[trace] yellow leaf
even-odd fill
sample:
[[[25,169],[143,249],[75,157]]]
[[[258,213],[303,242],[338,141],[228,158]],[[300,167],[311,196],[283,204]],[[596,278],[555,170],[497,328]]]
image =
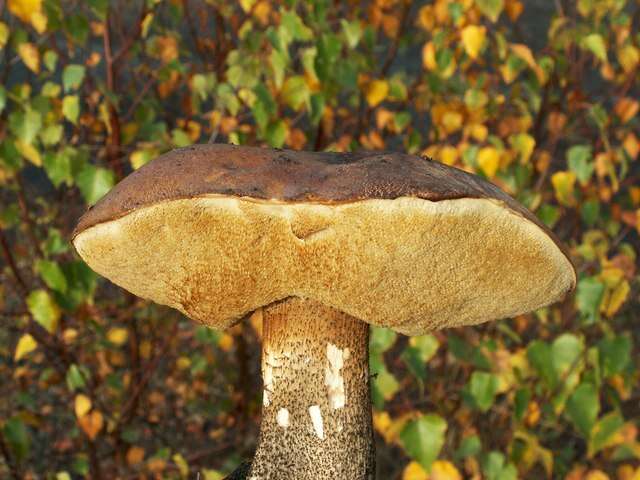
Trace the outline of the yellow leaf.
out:
[[[245,13],[251,12],[250,11],[256,2],[258,0],[240,0],[239,2],[241,7]]]
[[[629,132],[625,138],[623,142],[623,147],[632,160],[635,160],[640,152],[640,142],[633,132]]]
[[[431,31],[435,24],[435,18],[433,10],[433,5],[424,5],[420,10],[418,14],[418,23],[420,27],[427,31]]]
[[[484,26],[470,25],[463,29],[461,33],[462,41],[465,51],[469,57],[473,59],[477,58],[485,42],[486,34],[486,29]]]
[[[402,475],[402,480],[429,480],[429,476],[427,472],[423,468],[420,464],[412,460],[405,468]]]
[[[173,462],[175,463],[178,468],[179,471],[182,478],[187,478],[189,473],[189,467],[187,462],[182,455],[178,453],[179,454],[174,454],[172,457]]]
[[[102,429],[104,424],[104,420],[102,415],[99,410],[94,410],[94,411],[79,418],[78,422],[80,426],[89,439],[94,440]]]
[[[455,466],[451,463],[447,461],[441,460],[437,460],[432,464],[431,471],[431,475],[429,480],[462,480],[461,475]]]
[[[376,111],[376,126],[379,130],[383,130],[386,126],[392,122],[394,117],[394,112],[388,110],[383,108],[381,108]]]
[[[506,12],[511,21],[516,22],[519,17],[522,13],[524,9],[524,5],[518,0],[507,0],[505,7]]]
[[[512,52],[518,57],[522,60],[533,70],[537,77],[539,82],[542,84],[546,83],[546,75],[544,71],[536,62],[531,50],[527,45],[523,44],[511,44],[510,47]]]
[[[614,316],[625,302],[630,292],[630,286],[627,280],[623,280],[617,284],[603,300],[603,305],[602,305],[605,315],[610,318]]]
[[[78,394],[75,398],[75,413],[78,419],[84,416],[91,410],[92,404],[91,399],[87,396],[83,394]]]
[[[458,150],[454,147],[450,145],[446,145],[440,149],[436,158],[441,162],[447,165],[451,165],[455,164],[458,158]]]
[[[585,480],[610,480],[610,477],[606,474],[600,470],[592,470],[586,475]]]
[[[230,334],[226,333],[223,333],[219,340],[218,344],[222,350],[226,352],[230,351],[233,345],[233,338]]]
[[[191,361],[188,357],[184,356],[180,356],[176,361],[176,367],[180,370],[184,370],[188,369],[191,365]]]
[[[139,150],[135,150],[130,156],[130,162],[133,169],[136,170],[143,166],[156,156],[157,156],[157,152],[154,150],[146,150],[143,149]]]
[[[636,469],[632,466],[628,464],[625,464],[620,466],[617,470],[617,480],[640,480],[640,467]],[[637,453],[638,445],[636,442],[636,447],[635,449]],[[638,456],[636,452],[636,457]]]
[[[427,69],[431,71],[437,70],[438,66],[437,65],[435,54],[435,47],[433,42],[429,42],[424,45],[422,52],[422,58],[423,66]]]
[[[46,27],[46,18],[42,12],[42,0],[9,0],[8,5],[9,11],[26,23],[31,23],[38,33],[42,33]]]
[[[109,330],[107,334],[107,340],[112,343],[118,346],[122,345],[127,341],[128,337],[128,332],[126,328],[120,327],[114,327]]]
[[[29,334],[25,334],[20,337],[17,344],[14,356],[14,361],[19,361],[19,360],[33,351],[37,348],[37,343],[35,339]]]
[[[127,464],[131,466],[141,463],[144,459],[145,454],[145,450],[141,447],[137,446],[132,446],[127,452],[126,456]]]
[[[575,173],[570,171],[559,171],[552,175],[551,182],[554,188],[556,198],[562,205],[571,205],[574,201],[573,193],[576,179]]]
[[[447,133],[452,133],[458,130],[462,127],[463,121],[463,117],[461,113],[456,111],[448,110],[442,115],[441,123]]]
[[[24,42],[26,43],[21,43],[18,47],[18,53],[20,57],[24,63],[29,69],[35,73],[39,73],[40,69],[40,58],[39,53],[37,48],[34,44],[29,42]]]
[[[481,124],[471,124],[468,128],[470,134],[473,138],[479,142],[484,142],[488,135],[488,129],[485,125]]]
[[[621,119],[623,123],[627,123],[630,120],[637,114],[640,107],[640,103],[636,100],[632,98],[628,97],[624,97],[619,100],[614,107],[614,110],[617,116]]]
[[[506,64],[499,66],[499,70],[505,83],[508,84],[512,83],[518,75],[518,71],[512,69],[510,64],[506,62]]]
[[[13,143],[22,156],[33,164],[38,167],[42,166],[42,160],[40,155],[37,149],[32,145],[24,142],[20,140],[17,140]]]
[[[169,63],[174,60],[178,58],[178,43],[176,38],[172,36],[166,36],[162,37],[157,37],[155,41],[155,46],[161,59],[164,64]]]
[[[67,328],[63,331],[62,336],[63,340],[65,344],[69,345],[73,344],[76,340],[78,336],[78,331],[74,328]]]
[[[8,26],[4,23],[0,21],[0,49],[4,48],[6,44],[9,37],[9,30]]]
[[[367,102],[370,106],[374,107],[381,103],[387,96],[389,91],[389,85],[387,81],[383,80],[373,80],[366,85],[365,90],[365,97]]]
[[[482,148],[478,153],[477,160],[479,166],[485,175],[490,178],[494,177],[498,169],[500,160],[500,155],[498,151],[495,147],[488,146]]]
[[[524,164],[528,163],[535,148],[536,143],[534,138],[530,135],[526,133],[520,133],[509,136],[509,141],[514,150],[520,155],[521,162]]]
[[[37,33],[42,34],[46,29],[48,20],[46,16],[41,12],[33,12],[30,19],[31,24],[37,32]]]
[[[154,15],[153,13],[147,13],[141,23],[141,34],[142,38],[146,38],[148,34],[151,23],[153,21]]]
[[[628,44],[618,50],[617,54],[619,62],[626,74],[627,73],[631,73],[636,67],[640,61],[640,51],[636,47],[631,44]]]

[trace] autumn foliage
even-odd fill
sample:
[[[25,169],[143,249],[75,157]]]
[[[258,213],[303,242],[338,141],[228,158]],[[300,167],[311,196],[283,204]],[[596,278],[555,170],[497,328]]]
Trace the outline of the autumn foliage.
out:
[[[580,276],[576,292],[559,305],[481,326],[407,338],[373,327],[370,346],[379,478],[411,480],[511,479],[632,480],[640,479],[640,395],[638,355],[640,340],[640,158],[640,4],[632,0],[462,0],[349,2],[277,0],[10,0],[0,3],[0,450],[0,478],[186,478],[221,479],[254,451],[260,412],[260,324],[252,321],[222,333],[194,325],[175,311],[137,299],[92,273],[72,249],[68,239],[78,217],[124,176],[169,149],[208,140],[309,150],[387,149],[424,155],[490,179],[534,212],[567,244]]]

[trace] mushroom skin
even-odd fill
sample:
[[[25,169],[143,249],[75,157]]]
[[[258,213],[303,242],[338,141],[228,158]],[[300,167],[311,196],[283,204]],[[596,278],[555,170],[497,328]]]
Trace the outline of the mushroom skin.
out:
[[[262,308],[263,324],[262,370],[264,386],[262,420],[258,446],[247,478],[251,480],[274,479],[326,480],[335,479],[367,480],[375,478],[375,448],[373,438],[368,359],[369,326],[364,322],[314,300],[290,297]]]

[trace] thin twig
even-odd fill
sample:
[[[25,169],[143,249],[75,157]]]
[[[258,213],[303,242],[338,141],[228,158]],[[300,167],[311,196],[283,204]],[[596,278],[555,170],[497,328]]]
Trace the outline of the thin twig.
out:
[[[0,230],[0,245],[2,249],[5,260],[15,279],[22,294],[27,294],[28,288],[18,269],[16,264],[7,239],[1,227]]]

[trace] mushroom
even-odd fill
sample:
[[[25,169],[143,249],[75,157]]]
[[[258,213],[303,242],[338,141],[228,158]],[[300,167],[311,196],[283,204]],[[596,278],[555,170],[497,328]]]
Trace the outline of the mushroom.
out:
[[[407,335],[423,334],[441,328],[474,324],[524,313],[560,300],[575,287],[576,275],[572,263],[554,235],[532,214],[497,187],[469,173],[416,156],[394,153],[313,153],[215,144],[188,147],[169,152],[128,176],[81,218],[72,238],[76,249],[92,269],[134,294],[177,309],[194,320],[216,329],[228,328],[251,314],[263,317],[262,373],[264,386],[260,437],[247,479],[372,479],[376,474],[372,427],[368,359],[368,325],[387,327]]]

